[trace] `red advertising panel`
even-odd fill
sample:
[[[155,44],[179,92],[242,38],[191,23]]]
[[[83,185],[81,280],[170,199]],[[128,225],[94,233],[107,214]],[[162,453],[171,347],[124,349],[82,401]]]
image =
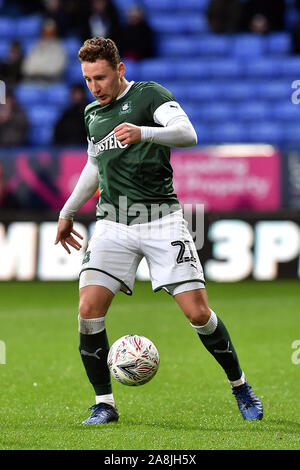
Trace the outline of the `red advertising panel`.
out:
[[[254,211],[279,210],[281,203],[280,162],[280,156],[277,150],[269,145],[224,145],[193,150],[173,150],[172,155],[172,164],[174,171],[174,182],[175,190],[182,204],[188,204],[203,203],[207,212],[218,211],[226,211],[243,210]]]

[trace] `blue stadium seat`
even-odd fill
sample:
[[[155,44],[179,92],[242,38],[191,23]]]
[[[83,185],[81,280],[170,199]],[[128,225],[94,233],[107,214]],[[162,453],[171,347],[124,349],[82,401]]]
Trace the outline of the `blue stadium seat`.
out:
[[[265,56],[263,57],[259,57],[252,60],[250,58],[246,61],[243,61],[243,72],[246,77],[251,78],[274,78],[282,76],[282,58],[267,57]]]
[[[243,68],[240,62],[230,57],[226,58],[213,60],[207,60],[205,63],[208,73],[211,78],[216,78],[240,79],[243,72]]]
[[[125,72],[126,80],[127,78],[130,82],[132,80],[137,81],[141,79],[140,76],[140,69],[143,62],[144,61],[137,62],[125,59],[123,61],[125,65]],[[148,80],[150,79],[148,76]]]
[[[209,81],[205,80],[203,81],[193,82],[191,85],[186,87],[186,91],[187,99],[194,103],[198,101],[207,103],[204,105],[206,105],[214,100],[221,98],[221,88],[218,81]],[[199,103],[199,106],[203,106],[203,103]]]
[[[281,58],[281,62],[282,74],[287,77],[291,77],[291,81],[297,79],[300,75],[300,56],[286,56],[288,57],[283,57]]]
[[[291,37],[290,33],[286,32],[274,32],[269,34],[266,38],[267,46],[266,45],[268,54],[282,54],[286,55],[290,53],[291,51]]]
[[[225,99],[232,101],[246,101],[254,99],[256,96],[256,88],[254,83],[250,81],[243,81],[240,79],[234,81],[224,82],[219,82],[220,92]]]
[[[71,62],[70,62],[65,72],[65,77],[66,81],[70,84],[79,83],[85,83],[82,73],[81,66],[79,61],[73,61]]]
[[[176,15],[178,14],[171,13],[166,14],[160,13],[162,14],[154,14],[148,15],[148,21],[150,25],[154,30],[156,32],[160,34],[182,34],[191,33],[193,34],[198,33],[207,32],[209,29],[206,17],[207,16],[199,14],[197,15],[191,13]]]
[[[48,103],[46,104],[51,104],[57,106],[62,107],[68,104],[69,104],[70,98],[70,90],[68,86],[62,83],[59,83],[55,84],[48,85],[44,92],[44,97],[43,99]]]
[[[13,19],[9,17],[0,17],[0,37],[2,41],[2,37],[3,38],[10,41],[15,38],[16,32],[15,23]]]
[[[158,42],[157,47],[157,51],[159,56],[173,57],[177,57],[181,59],[187,57],[193,57],[198,54],[198,49],[195,41],[191,41],[190,38],[183,35],[166,35],[162,36]]]
[[[16,28],[15,33],[18,38],[38,38],[40,35],[42,23],[43,21],[41,16],[39,15],[31,15],[29,16],[23,16],[17,19],[16,22]]]
[[[188,12],[192,12],[195,14],[207,12],[206,11],[210,0],[185,0],[183,3],[182,0],[141,0],[141,4],[145,9],[147,13],[152,11],[159,12],[183,12],[181,11]],[[117,3],[121,2],[125,0],[117,0]]]
[[[53,125],[38,125],[36,126],[32,126],[29,131],[28,136],[28,143],[33,146],[50,145],[53,143],[53,134],[54,130]]]
[[[247,126],[244,125],[235,121],[225,122],[222,124],[218,124],[211,127],[209,133],[210,139],[212,143],[229,143],[248,142],[248,137]]]
[[[264,102],[256,101],[250,101],[252,102],[235,103],[234,106],[235,116],[238,121],[245,122],[255,122],[268,119],[268,118],[272,118],[271,112],[268,106]]]
[[[235,111],[233,106],[229,103],[220,101],[218,100],[217,102],[213,102],[209,103],[205,106],[194,104],[191,108],[191,114],[195,120],[201,121],[205,123],[219,123],[234,120],[234,115]]]
[[[270,111],[272,114],[273,118],[277,121],[284,121],[292,123],[290,124],[300,122],[300,104],[294,104],[290,101],[288,101],[284,100],[284,101],[270,105]]]
[[[15,88],[15,94],[17,99],[22,105],[27,106],[28,104],[28,106],[40,103],[43,99],[44,92],[44,88],[43,87],[33,83],[22,83]]]
[[[300,144],[300,123],[299,121],[297,122],[288,123],[284,126],[281,122],[282,135],[282,140],[285,146],[286,145],[294,145],[299,146]]]
[[[267,143],[275,145],[281,145],[283,138],[283,130],[281,125],[273,120],[268,121],[263,121],[256,123],[248,124],[248,133],[250,141],[253,142]]]
[[[140,79],[146,81],[151,80],[159,82],[172,79],[176,74],[177,66],[176,62],[172,63],[172,62],[166,60],[156,59],[147,59],[149,60],[144,60],[140,62],[139,67],[139,75]]]
[[[66,38],[62,39],[62,42],[67,55],[70,60],[77,59],[78,61],[77,57],[78,51],[82,44],[80,40],[76,37],[71,36]]]
[[[190,95],[190,88],[188,85],[184,85],[179,82],[175,81],[172,82],[166,82],[162,83],[173,95],[178,102],[179,100],[180,104],[182,104],[186,102],[188,102]]]
[[[190,58],[184,59],[181,58],[176,61],[176,63],[170,68],[173,73],[173,78],[184,81],[189,80],[201,80],[209,77],[210,73],[205,61],[198,60],[200,61],[189,59]],[[193,86],[193,84],[190,85]]]
[[[232,40],[231,36],[218,34],[202,34],[197,36],[192,39],[193,43],[193,49],[197,50],[197,55],[204,56],[218,56],[222,57],[227,56],[231,53],[232,44]]]
[[[42,104],[35,104],[37,105],[27,106],[25,110],[27,114],[29,121],[32,126],[40,126],[44,125],[46,127],[54,125],[60,115],[61,112],[57,106]]]
[[[266,46],[264,38],[260,36],[253,34],[238,34],[235,38],[233,45],[233,56],[238,57],[245,57],[245,58],[262,56],[266,50]]]
[[[290,100],[291,95],[293,90],[291,88],[291,81],[284,79],[279,80],[263,80],[255,82],[256,96],[257,98],[262,100],[278,102],[280,100]]]

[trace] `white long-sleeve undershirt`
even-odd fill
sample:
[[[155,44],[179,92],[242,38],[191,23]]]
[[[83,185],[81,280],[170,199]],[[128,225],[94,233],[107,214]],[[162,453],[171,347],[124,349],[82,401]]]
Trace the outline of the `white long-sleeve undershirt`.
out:
[[[93,157],[89,156],[86,164],[81,173],[77,183],[72,193],[66,202],[60,213],[59,217],[65,219],[72,220],[77,211],[94,195],[98,187],[98,167],[97,160]]]

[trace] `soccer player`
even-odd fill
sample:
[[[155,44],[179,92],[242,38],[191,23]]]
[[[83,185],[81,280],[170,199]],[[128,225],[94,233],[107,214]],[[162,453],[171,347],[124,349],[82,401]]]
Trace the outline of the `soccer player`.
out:
[[[127,294],[132,294],[137,268],[143,256],[147,260],[154,292],[163,289],[172,295],[205,346],[225,371],[243,418],[249,420],[261,419],[263,415],[262,404],[249,385],[240,366],[237,355],[225,325],[213,310],[209,307],[202,267],[173,187],[170,159],[170,147],[189,147],[197,144],[197,135],[186,113],[168,90],[154,82],[128,82],[125,77],[125,66],[113,40],[97,37],[85,41],[78,54],[86,83],[95,100],[85,108],[85,119],[88,142],[88,157],[87,162],[71,195],[60,212],[55,244],[60,243],[69,254],[71,247],[80,250],[82,236],[73,229],[73,218],[78,210],[100,187],[100,197],[97,206],[97,222],[85,254],[80,275],[79,330],[80,339],[79,350],[88,377],[95,391],[96,398],[91,415],[83,424],[106,423],[118,420],[119,416],[112,391],[107,359],[109,348],[105,325],[105,316],[116,292],[121,291]]]

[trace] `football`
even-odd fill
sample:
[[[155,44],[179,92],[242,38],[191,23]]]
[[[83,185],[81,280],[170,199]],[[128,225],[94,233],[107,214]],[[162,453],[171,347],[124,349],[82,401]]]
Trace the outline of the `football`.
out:
[[[144,336],[134,335],[126,335],[114,342],[109,351],[107,362],[111,373],[116,380],[124,385],[133,386],[143,385],[151,380],[157,372],[160,360],[158,351],[153,342]]]

